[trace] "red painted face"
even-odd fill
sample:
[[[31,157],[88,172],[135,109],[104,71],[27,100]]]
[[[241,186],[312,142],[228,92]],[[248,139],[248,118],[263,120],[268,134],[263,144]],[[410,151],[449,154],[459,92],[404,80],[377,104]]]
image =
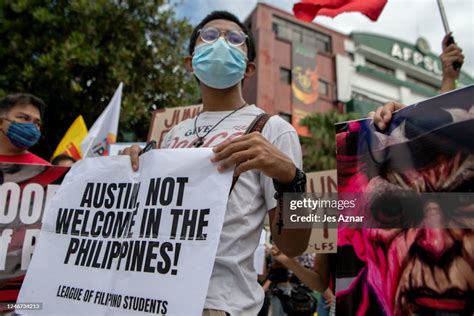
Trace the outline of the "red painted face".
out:
[[[446,223],[449,219],[445,215],[445,211],[436,201],[427,201],[422,208],[424,217],[420,228],[400,229],[363,229],[353,232],[352,243],[357,254],[367,263],[368,275],[368,282],[382,306],[388,315],[402,316],[409,315],[434,315],[436,311],[445,311],[450,315],[467,315],[471,310],[474,285],[474,229],[422,228],[435,226],[444,227],[455,227]],[[463,157],[459,155],[443,162],[437,162],[435,167],[388,174],[385,178],[378,177],[371,179],[365,191],[384,190],[411,189],[419,192],[450,191],[464,182],[472,182],[474,178],[473,168],[474,156]],[[474,203],[463,207],[461,211],[474,214]]]

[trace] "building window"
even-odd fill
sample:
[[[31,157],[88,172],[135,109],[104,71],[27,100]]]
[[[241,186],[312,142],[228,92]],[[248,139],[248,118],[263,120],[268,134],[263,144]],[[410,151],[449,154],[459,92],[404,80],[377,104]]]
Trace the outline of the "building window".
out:
[[[439,88],[439,87],[414,77],[406,75],[406,81],[417,84],[418,85],[431,90],[438,90]]]
[[[288,113],[286,113],[280,112],[279,115],[282,119],[291,124],[292,122],[292,115]]]
[[[280,33],[277,31],[279,30],[278,25],[277,23],[273,22],[272,25],[272,31],[276,34]]]
[[[355,92],[352,92],[352,99],[357,101],[361,101],[371,105],[375,108],[377,108],[384,105],[385,104],[381,102],[373,99],[363,94]]]
[[[325,96],[329,96],[329,84],[326,82],[322,80],[319,80],[319,94]]]
[[[280,81],[286,84],[291,84],[292,81],[291,76],[291,71],[288,69],[284,68],[280,68]]]
[[[320,52],[331,52],[331,40],[330,36],[323,34],[309,28],[304,27],[292,22],[283,19],[275,16],[274,15],[272,25],[272,30],[278,37],[289,40],[293,43],[301,43],[307,46],[315,49]]]
[[[368,60],[366,60],[366,66],[372,69],[376,70],[385,74],[392,75],[394,76],[395,74],[395,70],[390,68],[375,62]]]

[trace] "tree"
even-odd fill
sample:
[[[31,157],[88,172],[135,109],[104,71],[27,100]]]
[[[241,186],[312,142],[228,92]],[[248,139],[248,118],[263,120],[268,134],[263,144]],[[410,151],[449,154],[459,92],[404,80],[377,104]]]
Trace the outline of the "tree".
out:
[[[0,0],[0,36],[2,40],[0,47],[0,96],[16,92],[29,92],[41,98],[48,104],[45,116],[44,136],[34,151],[48,159],[65,131],[78,115],[82,114],[90,127],[108,103],[120,81],[124,82],[119,138],[132,132],[136,135],[135,140],[145,140],[150,122],[150,111],[157,108],[187,105],[197,101],[197,87],[192,76],[186,74],[183,61],[192,28],[188,21],[178,19],[174,12],[175,7],[167,4],[165,0],[99,0],[95,1],[75,0],[22,0],[16,1]]]
[[[308,127],[312,137],[301,137],[301,141],[303,153],[303,164],[305,172],[329,170],[336,168],[336,160],[335,156],[336,152],[336,137],[334,124],[337,123],[360,118],[360,116],[355,113],[348,113],[342,114],[335,111],[329,111],[331,112],[319,113],[315,113],[301,120],[301,124]]]

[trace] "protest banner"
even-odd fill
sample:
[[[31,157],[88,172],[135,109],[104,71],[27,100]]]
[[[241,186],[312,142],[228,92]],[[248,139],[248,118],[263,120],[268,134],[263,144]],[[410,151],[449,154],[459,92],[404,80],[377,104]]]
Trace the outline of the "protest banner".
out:
[[[49,202],[62,181],[62,177],[70,169],[65,167],[25,164],[0,163],[0,294],[0,313],[10,310],[5,304],[16,300],[32,255],[41,226],[41,221],[45,207]]]
[[[307,248],[304,252],[309,253],[337,253],[337,229],[333,228],[329,229],[326,223],[324,228],[313,228]],[[326,170],[328,171],[312,172],[306,173],[307,179],[307,192],[315,193],[315,196],[320,196],[329,193],[333,193],[337,192],[337,174],[336,170]]]
[[[71,314],[71,310],[80,315],[138,315],[143,314],[198,315],[202,313],[222,227],[233,171],[218,172],[215,164],[211,163],[212,149],[176,149],[152,150],[140,156],[140,171],[132,172],[129,156],[101,157],[83,160],[74,165],[51,202],[50,209],[45,215],[37,246],[17,302],[42,302],[41,310],[16,310],[24,315],[62,315]]]
[[[338,195],[346,193],[358,193],[361,201],[356,209],[364,219],[364,226],[355,228],[347,227],[338,229],[337,312],[346,315],[472,315],[474,308],[472,299],[474,243],[473,224],[474,136],[474,86],[469,86],[404,108],[393,113],[389,126],[382,132],[368,119],[336,124],[337,152]],[[438,196],[449,196],[448,200],[439,201]]]
[[[149,131],[147,141],[155,140],[157,143],[157,147],[160,148],[164,138],[167,133],[175,126],[179,123],[187,119],[193,118],[197,116],[202,109],[202,103],[197,105],[193,105],[173,108],[169,108],[159,109],[153,112]]]

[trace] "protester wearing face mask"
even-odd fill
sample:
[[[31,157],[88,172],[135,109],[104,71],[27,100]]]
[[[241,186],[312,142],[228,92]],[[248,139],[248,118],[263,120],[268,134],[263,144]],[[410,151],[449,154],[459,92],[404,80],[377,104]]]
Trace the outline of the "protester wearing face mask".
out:
[[[255,73],[255,47],[249,30],[233,15],[224,11],[217,11],[210,14],[196,26],[191,36],[189,48],[190,55],[185,58],[186,68],[194,74],[199,82],[203,105],[203,110],[197,117],[183,121],[172,129],[165,137],[161,148],[212,147],[215,155],[212,159],[218,169],[236,168],[234,174],[239,177],[229,197],[221,236],[207,294],[203,315],[211,316],[236,315],[257,315],[263,303],[264,293],[257,281],[257,275],[253,265],[253,256],[259,241],[265,216],[269,212],[272,239],[281,251],[290,256],[299,255],[306,249],[311,231],[303,229],[286,229],[280,219],[281,213],[276,201],[286,192],[301,192],[305,190],[305,174],[301,171],[302,155],[299,140],[295,129],[280,117],[274,116],[268,119],[262,130],[246,134],[249,127],[264,111],[255,105],[248,105],[242,95],[242,81]],[[137,171],[140,146],[133,145],[122,152],[131,156],[132,166]]]
[[[41,136],[41,120],[45,107],[45,103],[40,99],[32,95],[20,93],[6,96],[0,99],[0,162],[11,163],[36,164],[50,164],[46,161],[27,150],[37,143]]]

